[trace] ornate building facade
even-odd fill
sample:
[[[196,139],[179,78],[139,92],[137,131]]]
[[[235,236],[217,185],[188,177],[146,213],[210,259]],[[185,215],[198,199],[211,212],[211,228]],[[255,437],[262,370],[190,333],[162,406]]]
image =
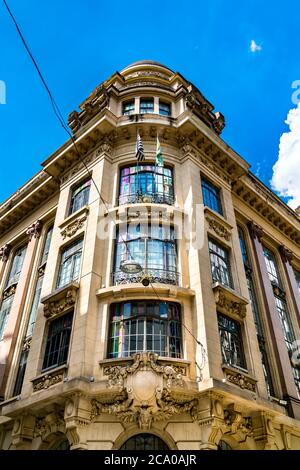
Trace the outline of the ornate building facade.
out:
[[[300,215],[288,207],[250,172],[248,163],[220,138],[225,123],[222,114],[218,113],[197,88],[179,74],[156,62],[142,61],[131,65],[102,83],[68,118],[73,137],[41,164],[43,169],[0,206],[0,449],[169,449],[173,450],[230,449],[300,449],[300,365],[297,340],[300,336]],[[136,157],[137,133],[143,142],[145,161],[138,162]],[[156,159],[159,138],[163,161]]]

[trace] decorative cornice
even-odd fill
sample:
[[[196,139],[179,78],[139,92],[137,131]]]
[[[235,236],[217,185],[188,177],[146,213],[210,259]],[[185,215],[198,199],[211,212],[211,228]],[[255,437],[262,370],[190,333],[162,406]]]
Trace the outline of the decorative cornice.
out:
[[[282,244],[279,248],[279,251],[282,259],[284,263],[292,264],[291,263],[293,259],[293,255],[294,256],[292,251],[288,249],[283,245]]]
[[[7,244],[6,244],[0,248],[0,261],[5,262],[7,261],[12,248],[11,245]]]
[[[67,366],[64,366],[51,372],[46,373],[30,381],[33,383],[33,392],[35,392],[48,389],[50,387],[64,381],[63,380],[65,375],[65,371],[67,368]]]
[[[39,220],[37,220],[37,221],[30,225],[27,230],[26,233],[29,237],[29,241],[30,240],[33,238],[37,239],[38,238],[40,237],[43,225],[43,223]]]
[[[228,289],[219,283],[215,283],[213,287],[217,309],[220,312],[230,316],[235,319],[242,320],[246,317],[246,306],[248,303],[247,299],[240,296],[235,292]]]
[[[137,353],[133,355],[133,363],[125,366],[117,365],[104,367],[104,375],[108,376],[108,387],[110,388],[118,386],[122,389],[124,386],[124,381],[130,375],[140,370],[151,370],[158,374],[161,374],[166,383],[166,388],[168,389],[175,386],[183,387],[183,377],[185,374],[185,368],[173,365],[165,364],[158,364],[158,355],[151,352],[147,352],[145,353]]]
[[[261,227],[253,222],[254,221],[250,221],[247,225],[248,225],[249,232],[252,239],[258,239],[258,240],[260,243],[263,236],[264,233],[262,227]]]
[[[77,231],[83,228],[84,224],[87,219],[87,215],[83,215],[85,216],[79,217],[74,221],[67,225],[61,232],[62,237],[63,239],[72,237],[73,236],[77,233]]]
[[[227,241],[231,240],[230,239],[231,234],[229,230],[221,223],[212,217],[206,216],[206,219],[208,223],[210,229],[214,231],[217,235],[223,238]]]
[[[239,371],[224,365],[222,367],[225,374],[226,380],[231,383],[238,386],[239,388],[248,390],[252,392],[256,392],[256,380],[250,377]]]
[[[54,292],[48,296],[41,299],[41,302],[44,306],[44,317],[52,319],[68,311],[73,308],[76,302],[79,286],[76,282],[68,285],[64,288]]]

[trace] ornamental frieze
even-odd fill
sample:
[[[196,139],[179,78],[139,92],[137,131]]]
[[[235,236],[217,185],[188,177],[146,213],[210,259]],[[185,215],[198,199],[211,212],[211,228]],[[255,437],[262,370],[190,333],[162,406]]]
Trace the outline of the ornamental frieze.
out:
[[[154,353],[149,352],[147,353],[138,353],[133,356],[133,363],[125,366],[117,365],[104,367],[104,375],[108,376],[108,387],[111,388],[116,386],[122,388],[124,387],[125,379],[139,370],[144,371],[153,371],[163,377],[167,389],[174,386],[183,387],[183,376],[185,375],[185,371],[184,367],[158,363],[158,355]]]
[[[44,306],[44,316],[51,319],[68,311],[74,307],[76,302],[77,296],[77,292],[80,286],[76,283],[72,283],[64,288],[57,291],[42,299],[41,302]]]
[[[61,232],[62,237],[63,239],[70,238],[76,234],[78,230],[82,229],[87,219],[87,215],[86,214],[81,217],[79,217],[75,220],[66,226]]]
[[[238,370],[234,370],[234,369],[223,366],[223,368],[225,375],[227,381],[235,385],[244,390],[248,390],[252,392],[256,392],[256,380],[252,378],[247,376]]]
[[[229,230],[221,223],[212,217],[206,216],[206,219],[208,223],[210,229],[212,230],[219,236],[227,241],[231,240],[230,239],[231,234]]]
[[[33,386],[33,392],[35,392],[48,389],[50,387],[59,383],[63,382],[66,367],[64,367],[60,369],[43,375],[42,376],[32,380]]]
[[[245,318],[246,314],[246,306],[248,303],[248,301],[233,291],[229,290],[222,285],[218,283],[213,287],[217,309],[220,312],[235,318],[236,319],[241,320]]]

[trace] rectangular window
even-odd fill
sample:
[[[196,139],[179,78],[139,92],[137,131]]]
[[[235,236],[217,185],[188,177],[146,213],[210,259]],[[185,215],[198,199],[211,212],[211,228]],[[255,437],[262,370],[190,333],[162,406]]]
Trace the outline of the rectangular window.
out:
[[[62,253],[58,278],[57,284],[57,288],[61,288],[70,283],[74,281],[78,280],[81,262],[82,250],[83,244],[83,240],[79,240],[65,248]]]
[[[50,247],[53,231],[53,226],[52,226],[48,229],[47,233],[44,247],[41,259],[41,263],[40,264],[41,266],[45,264],[47,261],[49,253]]]
[[[145,98],[140,100],[140,112],[141,114],[154,113],[154,102],[153,98]]]
[[[3,300],[0,311],[0,341],[3,339],[5,330],[8,320],[13,300],[14,296],[15,295],[11,295],[11,296]]]
[[[168,103],[164,103],[166,102],[159,101],[159,113],[160,115],[169,116],[171,115],[171,105]]]
[[[218,314],[218,323],[220,338],[222,357],[224,363],[232,366],[241,368],[246,369],[246,365],[244,355],[242,342],[241,331],[239,323],[235,321],[224,315]]]
[[[22,387],[23,385],[24,377],[26,369],[27,362],[29,351],[29,349],[25,350],[27,351],[22,351],[21,357],[20,359],[18,371],[15,385],[14,389],[13,396],[17,396],[21,394]]]
[[[30,312],[29,321],[26,333],[26,337],[32,336],[33,330],[35,325],[38,308],[40,302],[42,286],[44,278],[44,274],[38,278],[33,299]]]
[[[134,114],[135,110],[135,101],[133,100],[129,101],[128,101],[124,103],[123,102],[122,109],[122,114],[125,115],[129,115]]]
[[[212,278],[213,282],[219,282],[225,286],[233,288],[233,284],[232,280],[231,273],[228,250],[222,247],[215,242],[209,239],[209,250],[211,266]]]
[[[73,311],[55,320],[50,323],[43,366],[43,370],[59,366],[67,362],[69,347],[72,325],[73,316]]]
[[[268,275],[271,282],[272,283],[281,286],[280,278],[279,275],[276,263],[275,258],[272,252],[265,247],[263,247],[264,254]]]
[[[17,250],[14,256],[13,260],[8,279],[6,284],[6,288],[13,284],[17,283],[19,280],[23,265],[26,252],[26,246],[23,246]]]
[[[201,180],[203,199],[203,204],[218,213],[222,215],[223,215],[222,207],[221,203],[220,194],[220,189],[215,186],[209,181],[202,177]]]
[[[72,194],[70,208],[69,215],[76,212],[77,211],[83,207],[88,204],[89,200],[90,188],[91,184],[91,180],[90,180],[83,182],[79,185],[73,189]]]

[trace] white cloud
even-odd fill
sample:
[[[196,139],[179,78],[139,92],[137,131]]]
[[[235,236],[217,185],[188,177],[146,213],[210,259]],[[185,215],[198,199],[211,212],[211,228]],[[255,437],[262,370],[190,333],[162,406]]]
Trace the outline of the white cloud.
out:
[[[283,133],[280,139],[278,160],[273,167],[273,175],[271,181],[272,188],[279,193],[279,195],[290,198],[288,204],[291,208],[296,209],[300,204],[300,102],[297,107],[290,110],[287,117],[286,123],[289,127],[289,132]]]
[[[255,53],[262,50],[262,46],[258,45],[255,40],[252,39],[250,45],[250,51],[253,53]]]

